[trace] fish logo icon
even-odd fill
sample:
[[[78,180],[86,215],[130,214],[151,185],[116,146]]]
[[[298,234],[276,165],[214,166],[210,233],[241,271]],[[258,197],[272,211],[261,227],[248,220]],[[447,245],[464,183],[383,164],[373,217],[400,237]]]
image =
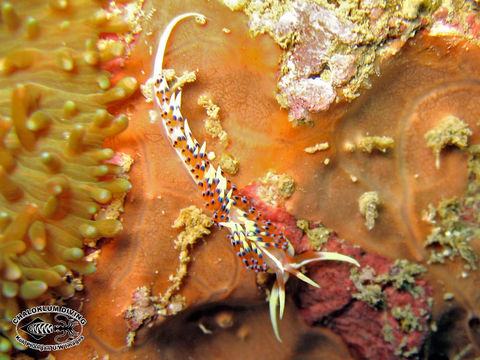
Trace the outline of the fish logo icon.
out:
[[[70,341],[80,334],[74,330],[76,326],[80,325],[79,321],[73,320],[66,315],[60,314],[56,314],[54,318],[58,324],[52,324],[44,321],[38,317],[32,320],[27,324],[21,327],[20,330],[24,331],[34,339],[39,340],[50,334],[59,333],[59,335],[55,336],[55,342],[60,343],[66,340]],[[65,337],[65,339],[61,338]]]
[[[16,340],[29,348],[41,351],[48,351],[63,350],[77,345],[85,338],[82,335],[84,326],[87,322],[79,312],[64,306],[49,305],[47,306],[39,306],[24,310],[15,317],[12,322],[16,327],[17,333]],[[48,317],[40,316],[43,314],[47,314],[51,315],[51,321],[47,321]]]

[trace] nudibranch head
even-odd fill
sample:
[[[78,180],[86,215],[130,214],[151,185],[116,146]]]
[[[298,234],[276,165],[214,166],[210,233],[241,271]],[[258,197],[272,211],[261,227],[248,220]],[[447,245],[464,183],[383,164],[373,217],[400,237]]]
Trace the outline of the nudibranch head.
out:
[[[200,190],[205,201],[205,207],[211,210],[214,220],[219,226],[229,228],[231,243],[247,268],[256,271],[269,271],[276,274],[276,279],[269,298],[271,322],[276,338],[281,341],[278,329],[278,317],[282,318],[285,306],[285,284],[291,274],[303,281],[315,287],[320,286],[298,269],[309,263],[324,260],[344,261],[359,266],[358,262],[352,258],[338,253],[328,252],[308,252],[295,256],[293,246],[280,230],[270,221],[264,218],[260,212],[249,204],[249,200],[240,195],[236,187],[224,177],[224,173],[220,167],[215,168],[206,158],[206,146],[204,142],[201,146],[192,134],[187,120],[181,115],[181,91],[173,91],[174,87],[169,85],[163,73],[163,61],[166,45],[170,34],[176,24],[183,19],[194,16],[205,18],[199,13],[186,13],[178,16],[169,23],[161,36],[155,59],[153,88],[155,97],[166,133],[172,145]]]
[[[153,73],[155,78],[160,78],[163,70],[163,63],[166,46],[169,38],[174,27],[181,21],[187,18],[192,17],[196,17],[204,21],[207,17],[202,14],[192,12],[180,14],[169,22],[163,32],[159,40],[157,51],[155,57],[154,68]]]

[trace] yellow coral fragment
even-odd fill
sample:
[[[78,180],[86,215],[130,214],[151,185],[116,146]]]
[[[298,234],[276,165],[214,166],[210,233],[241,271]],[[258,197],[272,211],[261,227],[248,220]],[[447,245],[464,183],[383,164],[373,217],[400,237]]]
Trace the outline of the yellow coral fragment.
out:
[[[304,231],[307,235],[309,243],[313,250],[317,251],[321,251],[322,247],[328,240],[333,230],[329,229],[322,224],[320,224],[316,227],[310,228],[310,223],[306,220],[297,220],[296,224],[298,228]]]
[[[216,105],[213,102],[207,95],[201,95],[198,99],[198,105],[199,105],[203,106],[206,110],[207,114],[208,117],[214,120],[218,120],[219,118],[219,114],[220,108]]]
[[[328,149],[329,148],[329,144],[328,142],[324,142],[322,143],[318,143],[313,146],[305,148],[304,150],[306,153],[313,154],[319,151],[323,151]]]
[[[370,153],[374,150],[380,151],[384,153],[389,149],[393,149],[395,145],[394,139],[390,137],[386,136],[367,136],[360,139],[358,143],[358,146],[362,151]]]
[[[249,1],[245,0],[221,0],[223,3],[233,11],[241,10],[247,3]]]
[[[378,207],[380,204],[380,198],[378,192],[374,191],[369,191],[371,192],[366,192],[361,195],[358,201],[359,205],[359,212],[366,218],[365,224],[368,230],[372,230],[375,224],[375,221],[378,216]]]
[[[202,16],[197,16],[196,15],[195,20],[197,23],[197,24],[201,25],[205,25],[207,21],[206,17]]]
[[[172,88],[173,90],[171,91],[181,90],[181,89],[185,84],[190,83],[196,81],[196,74],[198,70],[194,71],[185,71],[181,76],[177,77],[176,81]]]
[[[454,145],[464,149],[468,144],[468,137],[473,134],[466,123],[456,116],[450,115],[443,118],[439,124],[433,129],[424,134],[428,145],[433,151],[436,157],[435,165],[438,170],[440,167],[440,153],[443,148],[449,145]]]
[[[223,170],[228,173],[228,174],[233,175],[237,173],[239,169],[239,162],[231,155],[226,153],[222,153],[219,158],[219,164],[222,169]]]
[[[221,125],[219,115],[220,107],[214,104],[212,100],[206,95],[201,95],[198,99],[197,103],[205,108],[207,113],[208,118],[205,121],[205,128],[208,134],[213,138],[218,138],[223,146],[227,148],[228,142],[228,135]]]
[[[181,210],[179,215],[172,226],[175,228],[185,227],[185,230],[180,233],[174,242],[175,248],[180,250],[179,261],[175,275],[172,274],[169,279],[172,283],[172,284],[161,297],[158,303],[164,307],[165,307],[169,304],[173,294],[178,291],[183,280],[187,273],[187,266],[190,261],[189,248],[195,244],[197,240],[210,233],[209,227],[213,225],[213,219],[202,213],[202,211],[194,206],[189,207]]]
[[[280,205],[284,203],[285,199],[289,198],[293,193],[295,189],[294,181],[293,178],[288,175],[284,174],[277,174],[273,171],[269,171],[263,178],[259,179],[260,185],[257,190],[257,193],[260,198],[267,203],[274,206]]]

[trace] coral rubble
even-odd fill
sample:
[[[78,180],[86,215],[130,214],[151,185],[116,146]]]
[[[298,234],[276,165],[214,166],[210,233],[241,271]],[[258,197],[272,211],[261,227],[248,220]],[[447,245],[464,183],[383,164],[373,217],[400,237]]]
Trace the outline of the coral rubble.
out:
[[[435,164],[438,169],[440,166],[440,153],[442,149],[448,145],[454,145],[464,149],[468,143],[468,137],[472,135],[472,131],[469,129],[467,124],[457,117],[452,115],[449,115],[442,119],[440,123],[433,129],[425,133],[425,138],[429,147],[432,148],[436,158]]]
[[[378,192],[374,191],[370,191],[362,194],[358,199],[359,209],[360,213],[366,218],[365,225],[368,230],[372,230],[375,224],[375,220],[378,216],[378,208],[381,203]]]
[[[480,167],[480,150],[478,145],[474,145],[467,149],[470,154],[470,158],[468,164],[468,173],[469,183],[466,191],[463,196],[442,200],[436,207],[430,204],[427,214],[424,213],[424,219],[428,221],[432,226],[431,232],[427,237],[424,245],[432,250],[428,261],[431,263],[445,263],[446,259],[452,260],[459,255],[466,263],[462,275],[464,277],[468,276],[468,270],[477,270],[478,255],[473,244],[475,240],[480,239],[480,232],[478,224],[479,218],[478,210],[480,206],[480,189],[479,185]]]
[[[249,25],[253,34],[268,33],[285,50],[282,60],[281,76],[278,82],[278,92],[277,99],[281,106],[289,108],[290,112],[289,116],[290,120],[297,122],[310,120],[309,113],[327,110],[334,101],[351,100],[358,96],[360,88],[369,86],[369,75],[378,72],[378,63],[395,54],[415,31],[427,25],[431,20],[431,15],[440,5],[440,1],[412,1],[406,0],[390,1],[360,1],[356,0],[335,2],[324,0],[301,1],[297,0],[282,1],[274,0],[268,1],[252,0],[238,2],[234,5],[229,1],[224,3],[237,10],[242,9],[249,17]]]

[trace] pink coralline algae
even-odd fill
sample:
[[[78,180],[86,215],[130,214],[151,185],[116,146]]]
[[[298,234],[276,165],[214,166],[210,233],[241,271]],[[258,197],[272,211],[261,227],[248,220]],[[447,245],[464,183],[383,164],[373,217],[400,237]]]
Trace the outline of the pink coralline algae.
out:
[[[336,54],[332,57],[329,53],[335,41],[347,44],[353,44],[358,38],[354,31],[354,25],[351,21],[338,19],[333,10],[323,8],[316,4],[305,2],[295,2],[278,20],[273,32],[276,38],[286,38],[293,28],[297,30],[298,42],[294,48],[288,52],[283,67],[283,73],[277,87],[281,97],[285,97],[290,107],[290,117],[296,120],[306,118],[307,112],[327,110],[336,97],[335,86],[339,86],[350,80],[357,72],[356,56],[351,54]],[[330,77],[326,72],[330,68]]]
[[[244,9],[250,19],[249,25],[254,34],[268,32],[284,50],[278,87],[277,99],[282,106],[290,109],[289,117],[293,122],[308,121],[310,117],[309,113],[327,110],[334,101],[351,100],[358,96],[360,87],[369,87],[368,77],[378,71],[376,67],[380,62],[395,54],[415,31],[429,23],[429,16],[437,6],[435,2],[424,4],[409,1],[387,2],[371,0],[352,2],[339,2],[335,5],[330,2],[320,0],[309,2],[295,0],[283,2],[271,1],[266,4],[258,0],[251,0]]]
[[[447,5],[443,5],[433,14],[433,23],[429,30],[429,35],[434,36],[456,36],[473,40],[478,41],[480,36],[480,20],[478,14],[478,10],[475,8],[467,8],[462,11],[452,11]]]
[[[308,275],[322,287],[316,288],[299,283],[295,296],[298,306],[305,321],[310,325],[324,325],[338,333],[348,346],[353,356],[359,359],[393,359],[406,358],[418,354],[429,332],[429,320],[431,312],[433,289],[426,281],[416,277],[425,270],[421,265],[409,263],[405,260],[390,260],[379,255],[367,253],[362,249],[338,238],[335,233],[331,233],[321,250],[342,253],[357,259],[361,265],[360,269],[352,268],[342,263],[326,262],[308,266]],[[310,240],[296,225],[296,220],[283,209],[267,205],[257,198],[257,183],[242,189],[243,194],[252,199],[253,205],[280,228],[292,243],[298,253],[311,249]]]

